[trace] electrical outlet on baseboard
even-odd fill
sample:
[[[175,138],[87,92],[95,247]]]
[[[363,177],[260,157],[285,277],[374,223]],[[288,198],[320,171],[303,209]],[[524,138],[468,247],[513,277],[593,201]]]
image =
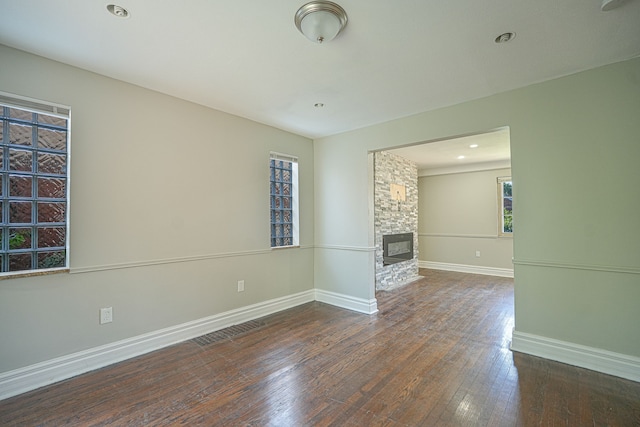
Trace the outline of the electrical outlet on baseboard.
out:
[[[245,281],[243,280],[239,280],[237,283],[237,291],[239,292],[243,292],[244,290]]]

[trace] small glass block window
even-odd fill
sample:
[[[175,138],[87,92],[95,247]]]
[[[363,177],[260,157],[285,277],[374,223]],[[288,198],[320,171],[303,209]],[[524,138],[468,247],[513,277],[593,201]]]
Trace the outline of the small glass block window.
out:
[[[290,156],[275,153],[271,153],[270,160],[270,207],[271,247],[275,247],[298,246],[298,241],[298,166],[297,159]]]
[[[68,109],[0,95],[0,274],[26,272],[33,270],[67,268],[68,146],[69,114]]]

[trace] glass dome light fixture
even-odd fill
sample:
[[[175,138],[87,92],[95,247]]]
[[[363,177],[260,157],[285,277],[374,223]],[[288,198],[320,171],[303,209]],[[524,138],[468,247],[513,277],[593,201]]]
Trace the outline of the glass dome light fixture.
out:
[[[508,32],[501,34],[494,39],[495,43],[499,44],[504,43],[506,43],[513,40],[516,36],[515,32]]]
[[[328,1],[322,1],[312,1],[303,5],[295,14],[295,24],[299,31],[306,37],[313,42],[320,44],[333,39],[343,30],[347,23],[348,19],[346,12],[342,7],[335,3]]]
[[[129,17],[129,13],[126,9],[121,6],[113,4],[109,4],[108,6],[107,4],[107,10],[113,15],[120,18],[125,18]]]
[[[622,5],[626,0],[602,0],[601,10],[606,12],[616,8]]]

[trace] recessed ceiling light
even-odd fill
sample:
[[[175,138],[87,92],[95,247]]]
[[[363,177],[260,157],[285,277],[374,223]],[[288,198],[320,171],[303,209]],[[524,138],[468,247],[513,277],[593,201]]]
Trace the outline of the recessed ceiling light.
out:
[[[499,44],[503,43],[506,43],[514,39],[516,34],[514,33],[516,32],[507,32],[502,34],[501,34],[495,38],[494,42]]]
[[[463,155],[461,155],[457,157],[457,159],[461,159],[460,160],[465,158],[465,156]]]
[[[468,147],[471,148],[477,148],[478,146],[478,144],[472,144]]]
[[[108,4],[107,7],[108,11],[115,16],[121,18],[126,18],[129,16],[129,12],[124,8],[120,6],[113,4]]]
[[[319,108],[323,108],[324,106],[324,104],[322,103],[316,103],[315,102],[314,107]]]

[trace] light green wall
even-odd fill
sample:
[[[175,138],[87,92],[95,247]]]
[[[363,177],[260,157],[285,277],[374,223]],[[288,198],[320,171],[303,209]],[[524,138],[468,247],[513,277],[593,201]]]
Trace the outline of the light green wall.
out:
[[[509,168],[491,170],[428,176],[418,178],[419,208],[418,206],[420,260],[425,261],[508,269],[512,269],[513,241],[511,237],[498,237],[498,200],[497,177],[512,176]],[[475,256],[476,251],[480,251],[480,257]]]
[[[640,58],[630,60],[485,98],[314,141],[315,183],[324,183],[322,187],[316,186],[316,240],[329,247],[333,244],[357,248],[366,247],[373,229],[369,225],[367,195],[367,155],[370,151],[495,129],[510,126],[514,206],[517,216],[517,231],[514,237],[516,330],[638,357],[640,353],[640,310],[636,307],[640,297],[640,221],[635,220],[640,208],[640,166]],[[343,280],[335,273],[330,284],[322,274],[315,273],[315,286],[353,295],[371,294],[373,285],[368,271],[371,261],[354,259],[348,270],[350,280]],[[322,258],[316,258],[315,272],[322,272],[336,255],[327,249]],[[336,209],[341,200],[349,200],[348,209]]]
[[[0,90],[7,92],[71,106],[71,143],[70,264],[72,273],[0,281],[0,373],[60,356],[264,301],[313,289],[313,157],[312,140],[19,51],[0,45]],[[270,150],[299,156],[300,176],[300,249],[269,251],[268,159]],[[98,309],[113,306],[114,323],[98,325]],[[237,280],[245,279],[245,292],[237,293]]]
[[[517,229],[515,240],[516,330],[640,357],[640,309],[640,221],[633,220],[640,209],[640,136],[640,58],[498,95],[314,141],[81,70],[0,46],[0,90],[72,106],[71,266],[75,273],[0,281],[0,372],[300,291],[317,288],[366,299],[374,298],[375,264],[371,215],[370,151],[510,126]],[[268,251],[266,162],[270,150],[296,155],[300,158],[301,250]],[[114,306],[114,323],[98,326],[98,307]],[[246,279],[246,292],[238,294],[235,288],[237,279]],[[180,263],[183,257],[206,258]]]
[[[315,217],[315,245],[314,281],[321,283],[320,289],[369,300],[375,298],[375,241],[373,233],[373,221],[370,222],[369,213],[373,216],[373,186],[369,174],[373,169],[373,156],[369,157],[359,144],[350,142],[343,146],[326,141],[322,141],[317,145],[314,140],[314,171],[319,165],[323,172],[314,176],[316,203],[322,203],[322,209],[316,211],[316,215],[321,211],[322,218]]]

